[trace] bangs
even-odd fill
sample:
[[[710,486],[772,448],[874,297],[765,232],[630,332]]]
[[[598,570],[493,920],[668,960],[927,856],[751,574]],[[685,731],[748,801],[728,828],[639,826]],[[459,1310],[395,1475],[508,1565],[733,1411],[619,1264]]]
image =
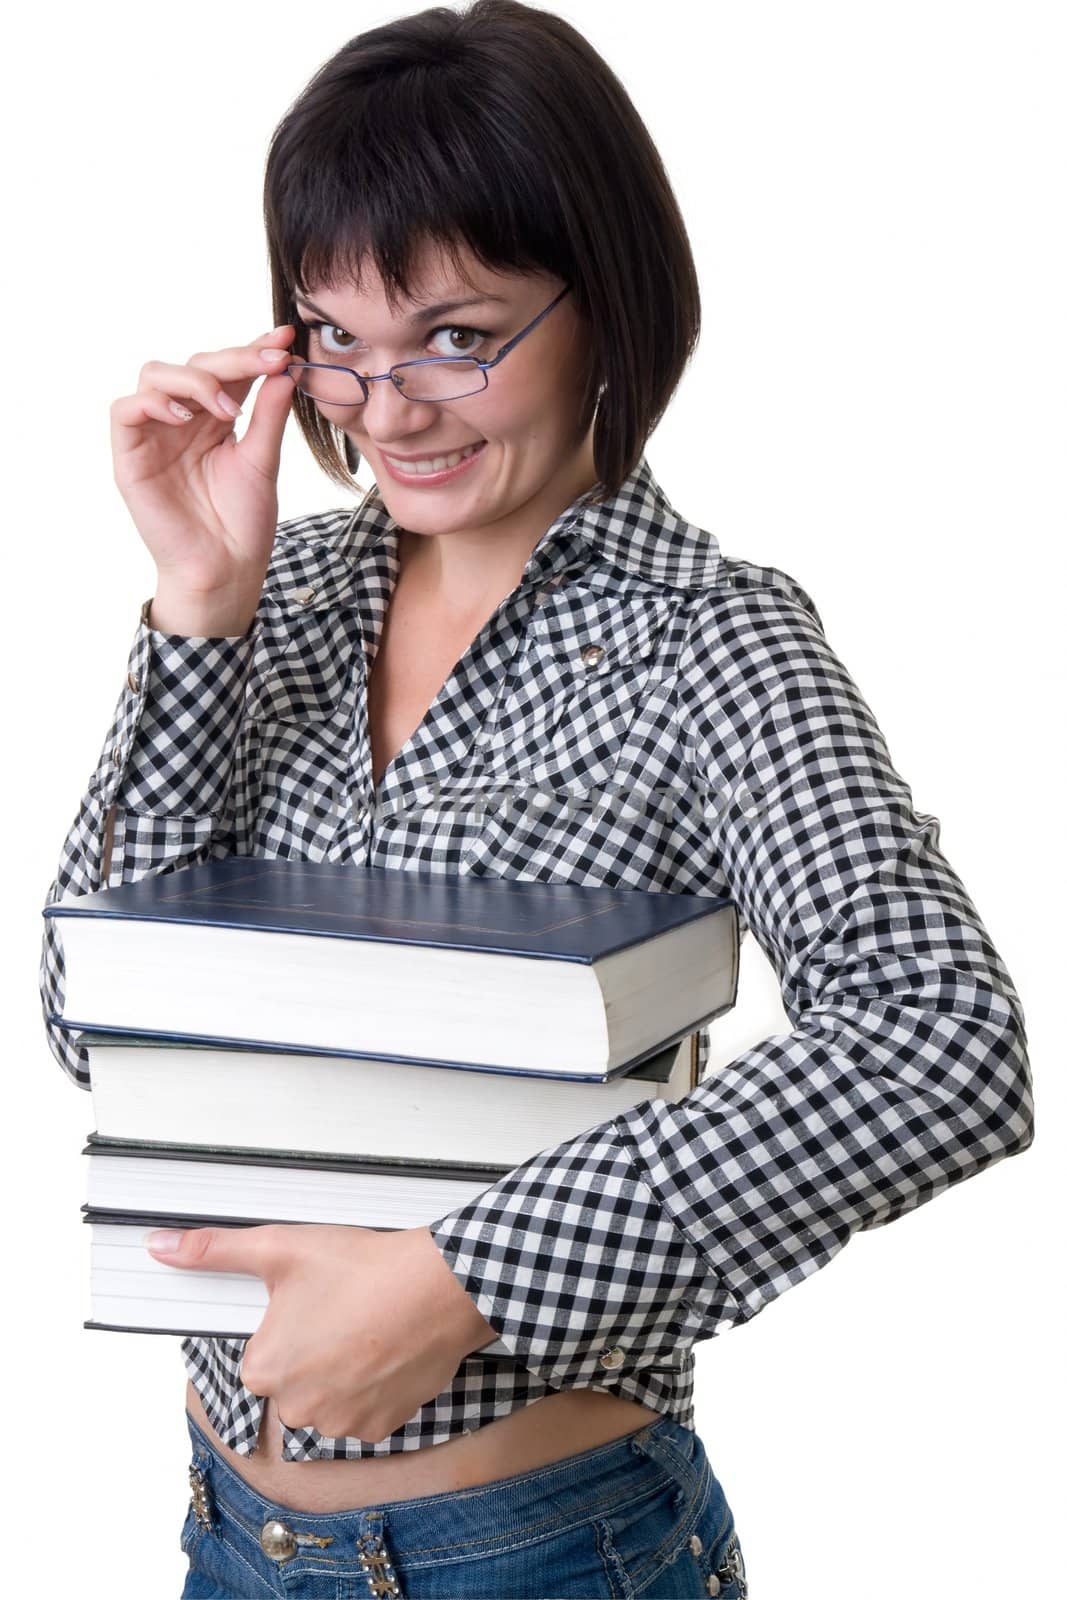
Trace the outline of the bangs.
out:
[[[266,204],[268,235],[287,284],[305,293],[317,286],[361,288],[366,262],[374,263],[394,314],[401,298],[415,299],[419,258],[428,243],[439,247],[465,282],[461,253],[464,244],[480,264],[492,270],[547,271],[568,279],[573,272],[573,254],[560,234],[560,203],[545,156],[531,152],[518,127],[501,126],[499,114],[488,118],[468,68],[438,60],[431,66],[414,66],[348,86],[349,94],[340,104],[334,92],[317,99],[314,79],[304,97],[299,124],[279,127],[268,162]],[[521,168],[514,157],[517,141],[525,145]]]

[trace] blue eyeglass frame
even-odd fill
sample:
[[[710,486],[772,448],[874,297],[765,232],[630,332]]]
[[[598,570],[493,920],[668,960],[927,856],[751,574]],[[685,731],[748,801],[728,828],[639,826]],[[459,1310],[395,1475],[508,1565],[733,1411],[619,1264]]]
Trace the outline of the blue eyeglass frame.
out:
[[[425,400],[403,393],[403,379],[395,375],[404,369],[431,364],[467,362],[479,369],[483,377],[482,388],[467,392],[471,395],[484,392],[488,385],[488,371],[499,364],[560,302],[571,291],[572,285],[567,284],[548,306],[543,309],[530,323],[505,343],[492,359],[486,360],[460,355],[423,358],[396,364],[380,375],[363,375],[344,365],[326,363],[298,362],[290,363],[285,370],[295,383],[294,373],[309,367],[347,373],[356,380],[362,392],[362,399],[350,401],[328,401],[316,399],[315,405],[347,406],[365,403],[369,398],[369,383],[389,379],[401,395],[412,403],[423,404],[450,403],[446,400]],[[469,396],[463,395],[450,398],[464,398]]]

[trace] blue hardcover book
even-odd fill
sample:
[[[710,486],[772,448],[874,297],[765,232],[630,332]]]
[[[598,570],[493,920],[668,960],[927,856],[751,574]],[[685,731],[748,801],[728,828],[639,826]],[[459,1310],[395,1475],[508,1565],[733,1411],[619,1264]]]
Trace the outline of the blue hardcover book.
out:
[[[232,856],[48,905],[65,951],[65,999],[59,1021],[69,1028],[407,1062],[592,1081],[614,1079],[730,1007],[736,998],[738,947],[737,911],[727,898],[326,863]]]

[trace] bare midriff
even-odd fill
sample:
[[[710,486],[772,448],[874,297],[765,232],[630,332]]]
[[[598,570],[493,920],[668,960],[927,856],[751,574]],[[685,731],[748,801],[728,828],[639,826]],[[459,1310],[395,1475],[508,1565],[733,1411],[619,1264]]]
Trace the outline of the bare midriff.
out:
[[[637,1402],[599,1390],[583,1389],[555,1392],[471,1432],[433,1446],[376,1457],[287,1461],[281,1458],[282,1432],[275,1402],[266,1399],[256,1452],[246,1457],[222,1443],[207,1416],[191,1379],[187,1386],[186,1404],[190,1415],[232,1470],[261,1495],[296,1512],[334,1512],[483,1485],[549,1464],[609,1442],[660,1420],[660,1414]]]

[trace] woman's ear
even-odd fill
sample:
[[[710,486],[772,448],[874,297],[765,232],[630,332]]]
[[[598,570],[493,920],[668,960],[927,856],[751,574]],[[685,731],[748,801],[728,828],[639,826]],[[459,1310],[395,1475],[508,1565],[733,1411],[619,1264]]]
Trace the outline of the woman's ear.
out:
[[[357,474],[361,461],[361,455],[347,434],[344,434],[344,453],[346,464],[350,473],[354,476]]]

